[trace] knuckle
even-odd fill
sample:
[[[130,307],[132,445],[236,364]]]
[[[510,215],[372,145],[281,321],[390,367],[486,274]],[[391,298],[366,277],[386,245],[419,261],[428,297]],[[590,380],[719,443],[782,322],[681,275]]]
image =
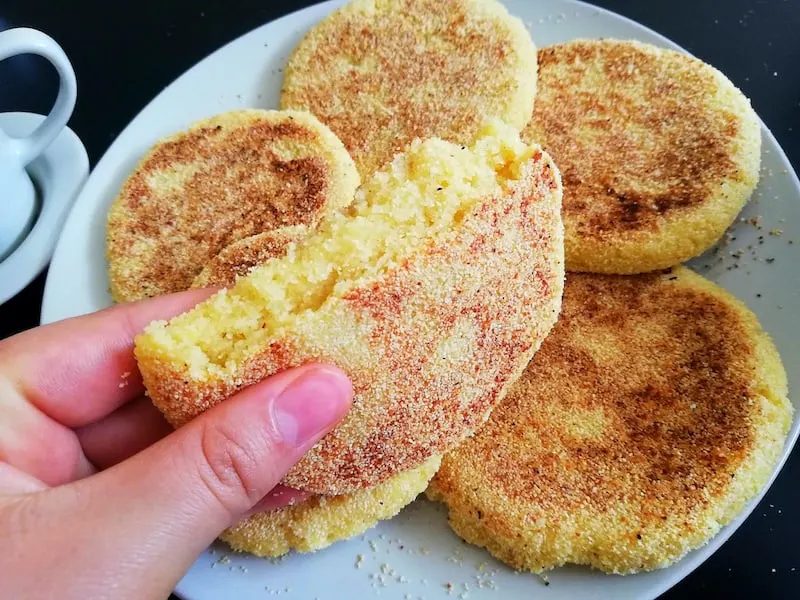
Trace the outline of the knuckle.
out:
[[[235,433],[223,425],[210,423],[203,425],[201,435],[201,455],[200,476],[207,489],[222,506],[231,514],[236,514],[250,508],[264,493],[259,482],[263,479],[258,472],[263,468],[260,449],[262,444]]]
[[[18,496],[12,496],[0,497],[0,542],[5,543],[10,541],[12,547],[28,536],[35,537],[40,536],[47,529],[50,518],[44,493],[29,493]]]

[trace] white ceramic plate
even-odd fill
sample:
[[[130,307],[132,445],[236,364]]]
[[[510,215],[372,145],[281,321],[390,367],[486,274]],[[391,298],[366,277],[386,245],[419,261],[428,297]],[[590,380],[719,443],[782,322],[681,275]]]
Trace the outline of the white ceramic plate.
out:
[[[209,600],[223,598],[260,599],[276,596],[306,600],[380,597],[384,599],[433,598],[545,598],[552,600],[587,598],[654,598],[691,572],[729,537],[756,503],[707,545],[668,569],[628,577],[608,576],[582,568],[563,568],[551,573],[549,587],[532,575],[514,573],[481,550],[464,545],[449,531],[443,510],[420,499],[394,520],[382,524],[363,536],[312,555],[292,555],[278,562],[231,554],[221,543],[202,555],[176,589],[186,600]],[[110,305],[104,258],[104,225],[107,208],[132,168],[152,143],[204,116],[242,107],[277,108],[284,61],[306,30],[337,6],[338,1],[314,6],[260,27],[220,49],[184,74],[148,105],[116,139],[89,179],[65,227],[52,262],[44,296],[42,320],[47,322],[92,311]],[[720,263],[712,253],[693,261],[693,266],[743,299],[757,313],[766,329],[772,334],[786,364],[792,389],[800,389],[800,372],[793,368],[800,363],[800,320],[793,314],[800,304],[800,184],[773,136],[763,127],[764,144],[762,181],[742,217],[761,216],[763,230],[744,222],[734,228],[736,240],[723,251],[727,258]],[[539,47],[580,37],[632,38],[666,47],[678,48],[667,39],[625,18],[572,0],[506,0],[509,10],[524,20]],[[799,433],[795,420],[781,465]],[[736,260],[728,254],[741,248],[745,253]],[[772,229],[784,230],[780,237],[767,234]],[[355,566],[358,555],[364,555],[361,569]],[[756,258],[747,248],[756,248]]]

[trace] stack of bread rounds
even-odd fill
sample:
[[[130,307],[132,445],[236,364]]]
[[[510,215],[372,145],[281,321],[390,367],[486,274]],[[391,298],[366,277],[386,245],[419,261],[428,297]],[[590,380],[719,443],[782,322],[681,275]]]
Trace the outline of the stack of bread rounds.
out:
[[[623,575],[667,566],[708,541],[762,489],[776,465],[792,419],[785,374],[777,351],[751,311],[721,288],[679,265],[714,245],[736,217],[759,181],[760,123],[746,97],[720,72],[696,58],[631,40],[577,40],[537,50],[523,24],[495,0],[351,0],[307,32],[288,59],[278,111],[243,110],[212,117],[156,144],[127,181],[108,213],[107,251],[112,294],[120,302],[206,285],[224,288],[207,301],[166,323],[154,322],[136,341],[136,356],[150,398],[176,428],[270,374],[312,361],[336,364],[352,378],[356,397],[351,412],[288,473],[283,484],[312,494],[302,503],[251,516],[220,536],[233,548],[265,557],[319,550],[394,516],[427,487],[427,497],[446,504],[453,531],[516,569],[539,573],[571,562]]]
[[[666,567],[709,540],[764,488],[780,456],[792,418],[784,369],[775,348],[749,309],[720,288],[681,266],[661,272],[698,255],[718,241],[749,198],[758,181],[760,158],[760,124],[746,97],[722,74],[695,58],[634,41],[579,40],[539,50],[539,88],[533,118],[522,134],[525,140],[541,143],[561,168],[564,188],[565,255],[568,272],[560,321],[519,380],[476,435],[447,455],[426,494],[448,506],[450,524],[457,534],[515,568],[539,573],[569,563],[588,565],[610,573],[625,574]]]
[[[454,447],[483,423],[493,407],[527,363],[558,317],[563,281],[563,241],[560,214],[561,185],[557,169],[541,149],[522,143],[516,129],[498,123],[488,126],[470,148],[435,139],[416,142],[363,185],[349,209],[330,216],[314,233],[192,310],[165,323],[153,323],[136,341],[136,357],[151,399],[173,425],[179,426],[245,387],[279,371],[309,362],[333,362],[350,375],[356,391],[353,407],[341,423],[296,464],[283,481],[286,485],[318,494],[346,494],[378,484]]]

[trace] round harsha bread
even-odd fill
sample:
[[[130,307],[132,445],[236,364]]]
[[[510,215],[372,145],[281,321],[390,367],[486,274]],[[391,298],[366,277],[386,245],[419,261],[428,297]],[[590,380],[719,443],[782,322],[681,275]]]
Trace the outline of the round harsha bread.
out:
[[[192,283],[192,288],[209,287],[231,287],[239,277],[245,276],[254,269],[272,258],[284,256],[290,245],[300,243],[308,236],[311,230],[304,226],[289,226],[248,237],[233,243],[225,248],[209,261]]]
[[[290,246],[284,256],[272,258],[190,311],[167,322],[152,323],[136,341],[136,357],[151,399],[173,425],[180,426],[245,387],[281,370],[314,361],[336,364],[351,377],[356,395],[347,416],[303,457],[284,478],[284,485],[318,494],[340,495],[371,487],[453,448],[481,425],[512,382],[516,380],[556,320],[563,286],[563,229],[560,217],[561,181],[554,163],[539,147],[523,144],[515,128],[495,122],[469,149],[436,138],[416,142],[360,188],[352,205],[327,219],[301,243]]]
[[[694,257],[714,244],[736,217],[758,182],[761,140],[759,120],[747,99],[721,72],[693,57],[633,41],[574,41],[539,50],[539,88],[533,118],[523,133],[523,139],[539,143],[553,156],[563,175],[566,266],[571,271],[629,274],[667,268]]]
[[[536,89],[536,49],[524,25],[495,0],[352,0],[309,31],[291,55],[285,73],[281,99],[282,108],[307,110],[315,114],[341,138],[365,179],[407,147],[413,139],[437,137],[460,144],[470,144],[486,118],[497,117],[521,130],[530,120]]]
[[[187,130],[160,141],[145,156],[128,179],[110,209],[107,224],[107,251],[111,292],[115,302],[130,301],[187,289],[206,264],[222,249],[243,238],[284,226],[297,225],[314,226],[327,214],[349,204],[360,181],[353,162],[337,137],[311,114],[289,111],[240,110],[219,115],[196,123]]]
[[[299,552],[312,552],[360,534],[374,526],[380,521],[392,518],[424,491],[440,464],[441,456],[434,456],[415,469],[397,475],[377,486],[343,496],[314,496],[302,503],[254,515],[225,531],[220,537],[234,549],[261,556],[278,557],[293,550]]]
[[[586,564],[608,572],[621,574],[664,567],[708,541],[766,485],[782,449],[792,417],[786,377],[777,351],[752,314],[739,300],[686,268],[679,267],[670,272],[628,276],[568,274],[560,319],[523,375],[478,434],[445,457],[427,495],[448,505],[451,528],[467,541],[487,548],[494,556],[516,568],[538,572],[569,563]]]

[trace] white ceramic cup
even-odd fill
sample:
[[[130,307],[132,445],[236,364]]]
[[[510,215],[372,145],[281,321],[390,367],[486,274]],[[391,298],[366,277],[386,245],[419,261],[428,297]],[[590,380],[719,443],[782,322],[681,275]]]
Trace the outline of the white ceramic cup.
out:
[[[46,149],[66,125],[75,106],[77,90],[75,74],[64,52],[54,40],[42,32],[26,28],[16,28],[0,32],[0,60],[21,54],[34,54],[42,56],[51,62],[59,73],[60,85],[56,101],[47,118],[26,138],[11,138],[0,129],[0,262],[4,259],[18,246],[28,233],[35,220],[37,209],[36,191],[25,167]],[[11,82],[0,82],[4,86]]]

